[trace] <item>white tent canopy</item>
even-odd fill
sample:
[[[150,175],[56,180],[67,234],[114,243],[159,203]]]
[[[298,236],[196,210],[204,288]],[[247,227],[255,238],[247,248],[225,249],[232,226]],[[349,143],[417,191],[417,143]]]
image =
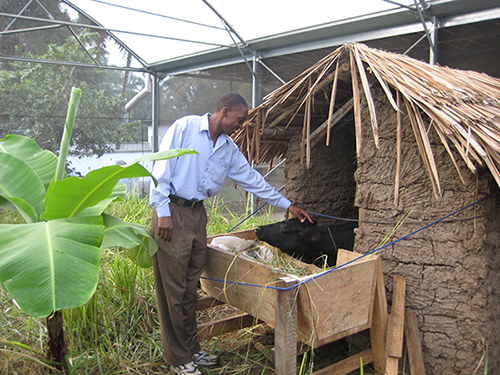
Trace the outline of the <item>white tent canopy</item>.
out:
[[[290,31],[314,26],[330,22],[399,7],[384,0],[361,0],[339,1],[311,0],[305,2],[292,4],[285,1],[277,1],[255,0],[249,3],[230,0],[185,0],[181,1],[147,0],[139,2],[134,0],[72,0],[67,2],[69,10],[74,5],[110,31],[149,65],[153,63],[216,48],[232,46],[236,43],[242,42]],[[117,54],[112,62],[121,63]],[[414,3],[407,0],[399,3]]]

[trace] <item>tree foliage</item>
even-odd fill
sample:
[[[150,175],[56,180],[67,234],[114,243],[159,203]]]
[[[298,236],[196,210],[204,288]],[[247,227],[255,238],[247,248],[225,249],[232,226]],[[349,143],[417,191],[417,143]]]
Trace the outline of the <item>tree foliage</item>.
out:
[[[23,55],[28,52],[36,55],[40,55],[46,53],[49,45],[54,44],[63,44],[66,39],[71,35],[71,31],[66,27],[60,28],[23,32],[2,35],[0,38],[0,50],[3,55]],[[64,21],[70,21],[68,14],[59,7],[59,0],[32,1],[0,0],[0,12],[10,14],[47,19],[51,18]],[[41,21],[27,20],[19,18],[17,19],[10,17],[0,17],[0,29],[13,31],[47,26],[46,22]]]
[[[121,93],[121,79],[112,76],[122,74],[118,72],[76,67],[22,62],[12,62],[9,70],[0,70],[0,138],[10,134],[27,135],[38,143],[42,148],[56,152],[63,131],[66,107],[59,98],[70,96],[71,86],[79,87],[88,94],[82,99],[82,107],[77,120],[78,124],[72,139],[72,153],[101,155],[110,149],[108,144],[135,141],[130,135],[135,133],[129,128],[136,127],[137,123],[127,123],[124,119],[125,114],[124,107],[126,99]],[[69,37],[63,45],[50,45],[46,53],[36,57],[48,60],[68,60],[78,62],[93,63],[74,37]],[[87,49],[96,59],[103,61],[107,58],[101,47],[101,36],[96,33],[79,34],[79,39],[86,45]]]

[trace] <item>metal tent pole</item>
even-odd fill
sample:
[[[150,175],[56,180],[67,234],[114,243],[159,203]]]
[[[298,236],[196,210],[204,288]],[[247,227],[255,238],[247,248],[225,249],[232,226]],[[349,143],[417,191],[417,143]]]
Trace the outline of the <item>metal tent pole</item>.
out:
[[[159,149],[159,102],[160,104],[159,97],[159,78],[155,75],[153,76],[152,99],[152,143],[151,147],[153,152],[157,152]]]
[[[258,93],[259,89],[259,65],[257,56],[255,51],[253,56],[252,85],[252,108],[256,108],[260,102]],[[254,194],[251,194],[251,208],[252,212],[255,211],[257,202]],[[252,161],[252,167],[255,168],[255,163],[256,162]]]
[[[429,64],[434,65],[436,65],[438,56],[438,19],[435,15],[431,19],[433,24],[431,29],[430,32],[430,36],[432,40],[432,43],[430,47]]]

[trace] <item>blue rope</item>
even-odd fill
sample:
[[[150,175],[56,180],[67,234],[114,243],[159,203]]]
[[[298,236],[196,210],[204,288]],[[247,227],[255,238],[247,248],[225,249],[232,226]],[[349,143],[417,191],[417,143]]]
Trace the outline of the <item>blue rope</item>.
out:
[[[269,204],[266,202],[263,204],[256,210],[248,216],[241,221],[235,226],[228,231],[227,233],[231,232],[244,222],[254,215],[261,209],[266,205]],[[285,187],[284,185],[278,192],[281,192]]]
[[[387,244],[377,248],[359,257],[339,266],[337,266],[326,271],[315,275],[308,279],[296,284],[286,288],[269,286],[239,282],[235,282],[231,281],[202,277],[203,278],[209,280],[221,282],[229,284],[242,285],[254,287],[274,289],[283,291],[288,290],[299,287],[300,285],[305,284],[317,278],[327,274],[377,252],[404,239],[440,222],[465,210],[470,207],[475,205],[481,202],[491,195],[488,195],[472,203],[425,226],[398,239]]]

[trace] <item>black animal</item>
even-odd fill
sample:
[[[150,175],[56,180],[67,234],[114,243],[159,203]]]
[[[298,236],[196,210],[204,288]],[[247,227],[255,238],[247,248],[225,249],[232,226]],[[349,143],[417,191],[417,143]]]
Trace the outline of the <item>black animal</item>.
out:
[[[329,226],[318,226],[316,223],[312,224],[306,220],[302,223],[296,218],[294,218],[276,223],[257,227],[255,232],[258,239],[278,248],[284,252],[297,258],[306,263],[313,263],[319,266],[324,265],[324,256],[327,256],[326,262],[330,266],[335,266],[338,249],[352,250],[354,242],[354,229],[358,224],[355,222],[346,222],[341,224]]]

